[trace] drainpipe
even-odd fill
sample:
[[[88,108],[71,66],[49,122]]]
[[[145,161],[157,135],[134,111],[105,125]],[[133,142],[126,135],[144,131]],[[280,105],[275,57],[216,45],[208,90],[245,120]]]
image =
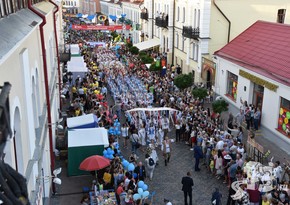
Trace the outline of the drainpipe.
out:
[[[43,28],[46,23],[46,19],[45,15],[44,15],[33,7],[31,1],[33,0],[28,0],[28,8],[37,15],[41,18],[42,18],[42,22],[39,27],[40,29],[41,48],[42,52],[42,57],[44,73],[44,79],[46,96],[47,112],[48,130],[49,138],[50,152],[51,166],[50,164],[51,171],[51,175],[53,175],[53,172],[55,164],[54,160],[53,143],[52,139],[51,112],[50,97],[48,81],[48,75],[47,62],[45,44],[44,34],[44,30]],[[53,182],[52,185],[52,192],[55,193],[55,187]]]
[[[154,37],[154,15],[155,17],[154,10],[154,0],[152,0],[152,40]]]
[[[172,29],[173,34],[172,43],[172,61],[171,65],[174,65],[174,50],[175,46],[174,48],[175,40],[175,34],[174,36],[175,32],[174,34],[175,30],[175,0],[173,0],[173,26],[172,24],[173,28],[173,31]]]
[[[231,22],[227,17],[218,6],[215,1],[216,0],[213,0],[214,5],[217,9],[222,15],[224,17],[228,23],[229,24],[228,29],[228,36],[227,43],[231,42],[230,41],[230,37],[231,27]]]
[[[54,13],[53,17],[54,23],[54,32],[55,40],[56,50],[57,58],[58,74],[58,81],[59,95],[60,111],[62,108],[61,99],[60,95],[61,97],[61,90],[62,86],[61,81],[61,77],[60,62],[60,58],[58,44],[58,39],[56,25],[56,14],[59,10],[59,8],[57,4],[51,0],[49,0],[50,3],[54,5],[56,9],[55,10],[53,13]]]

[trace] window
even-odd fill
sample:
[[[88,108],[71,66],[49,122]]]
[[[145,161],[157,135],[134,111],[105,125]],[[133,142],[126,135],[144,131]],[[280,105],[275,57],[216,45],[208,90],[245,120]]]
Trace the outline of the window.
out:
[[[177,11],[177,21],[179,21],[180,9],[178,6]]]
[[[227,90],[226,95],[235,101],[236,101],[237,97],[237,90],[238,80],[238,76],[228,71],[227,74],[228,78],[227,79]]]
[[[182,41],[182,49],[181,47],[182,51],[184,51],[184,42],[185,42],[183,38]]]
[[[185,7],[183,7],[183,21],[182,21],[184,24],[185,20]]]
[[[282,97],[281,96],[280,101],[281,99],[279,112],[278,125],[278,130],[285,134],[289,136],[290,126],[290,101]]]
[[[193,22],[193,28],[196,28],[196,17],[197,13],[196,9],[194,9]]]
[[[180,47],[179,46],[179,36],[177,32],[176,34],[176,48]]]
[[[195,61],[198,61],[199,55],[199,44],[197,42],[196,47],[196,56]]]
[[[198,9],[197,23],[197,26],[199,29],[200,25],[200,9]]]
[[[183,68],[183,60],[180,60],[180,67]]]
[[[282,23],[283,24],[285,19],[286,9],[280,9],[278,10],[277,19],[277,23]]]
[[[191,58],[194,59],[195,59],[195,46],[196,46],[194,42],[192,45],[192,47]]]

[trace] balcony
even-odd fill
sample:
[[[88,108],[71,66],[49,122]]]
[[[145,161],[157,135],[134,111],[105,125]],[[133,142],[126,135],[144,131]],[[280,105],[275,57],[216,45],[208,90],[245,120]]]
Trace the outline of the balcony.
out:
[[[156,17],[155,20],[155,25],[159,27],[166,28],[168,27],[168,15],[167,15],[163,17]]]
[[[199,27],[195,28],[193,28],[190,26],[183,26],[182,35],[187,38],[193,39],[197,39],[196,40],[199,38],[200,30],[199,32]]]
[[[146,20],[148,20],[148,13],[146,12],[141,12],[140,18]]]

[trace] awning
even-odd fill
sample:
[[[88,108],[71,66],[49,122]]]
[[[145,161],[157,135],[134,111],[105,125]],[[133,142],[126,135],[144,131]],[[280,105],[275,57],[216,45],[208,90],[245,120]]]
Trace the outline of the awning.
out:
[[[156,46],[159,46],[160,44],[160,40],[158,39],[150,39],[150,40],[138,43],[133,46],[135,46],[140,49],[139,50],[139,51],[146,50]]]

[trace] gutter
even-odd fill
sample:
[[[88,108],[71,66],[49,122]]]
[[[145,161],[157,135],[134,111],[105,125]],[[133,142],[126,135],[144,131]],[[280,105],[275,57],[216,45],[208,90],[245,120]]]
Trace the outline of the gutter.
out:
[[[59,103],[60,103],[59,107],[60,111],[62,109],[61,98],[61,90],[62,86],[61,81],[61,76],[60,63],[60,59],[58,43],[58,39],[56,25],[56,14],[59,10],[59,8],[57,4],[51,0],[49,0],[50,3],[54,5],[56,9],[55,10],[53,13],[54,13],[53,17],[54,23],[53,21],[54,25],[54,32],[56,48],[57,59],[58,75],[58,80],[59,96]]]
[[[152,39],[154,39],[154,15],[155,17],[154,10],[154,0],[152,0]]]
[[[217,9],[222,15],[226,20],[228,23],[229,24],[228,29],[228,36],[227,43],[231,42],[230,41],[231,26],[231,22],[227,17],[218,6],[215,1],[217,0],[213,0],[214,5]]]
[[[46,98],[47,114],[48,130],[49,138],[50,154],[50,158],[51,162],[50,166],[51,170],[51,175],[53,175],[53,171],[55,166],[54,157],[53,147],[52,134],[52,129],[51,122],[52,124],[51,117],[51,112],[50,97],[48,81],[48,73],[47,62],[45,44],[44,34],[44,30],[43,28],[46,23],[46,19],[45,15],[44,15],[33,7],[31,1],[33,0],[28,0],[28,8],[37,15],[41,18],[42,18],[42,22],[39,27],[40,29],[40,37],[41,43],[42,57],[44,73],[45,92]],[[54,183],[50,183],[52,184],[52,192],[55,193],[55,188]]]

